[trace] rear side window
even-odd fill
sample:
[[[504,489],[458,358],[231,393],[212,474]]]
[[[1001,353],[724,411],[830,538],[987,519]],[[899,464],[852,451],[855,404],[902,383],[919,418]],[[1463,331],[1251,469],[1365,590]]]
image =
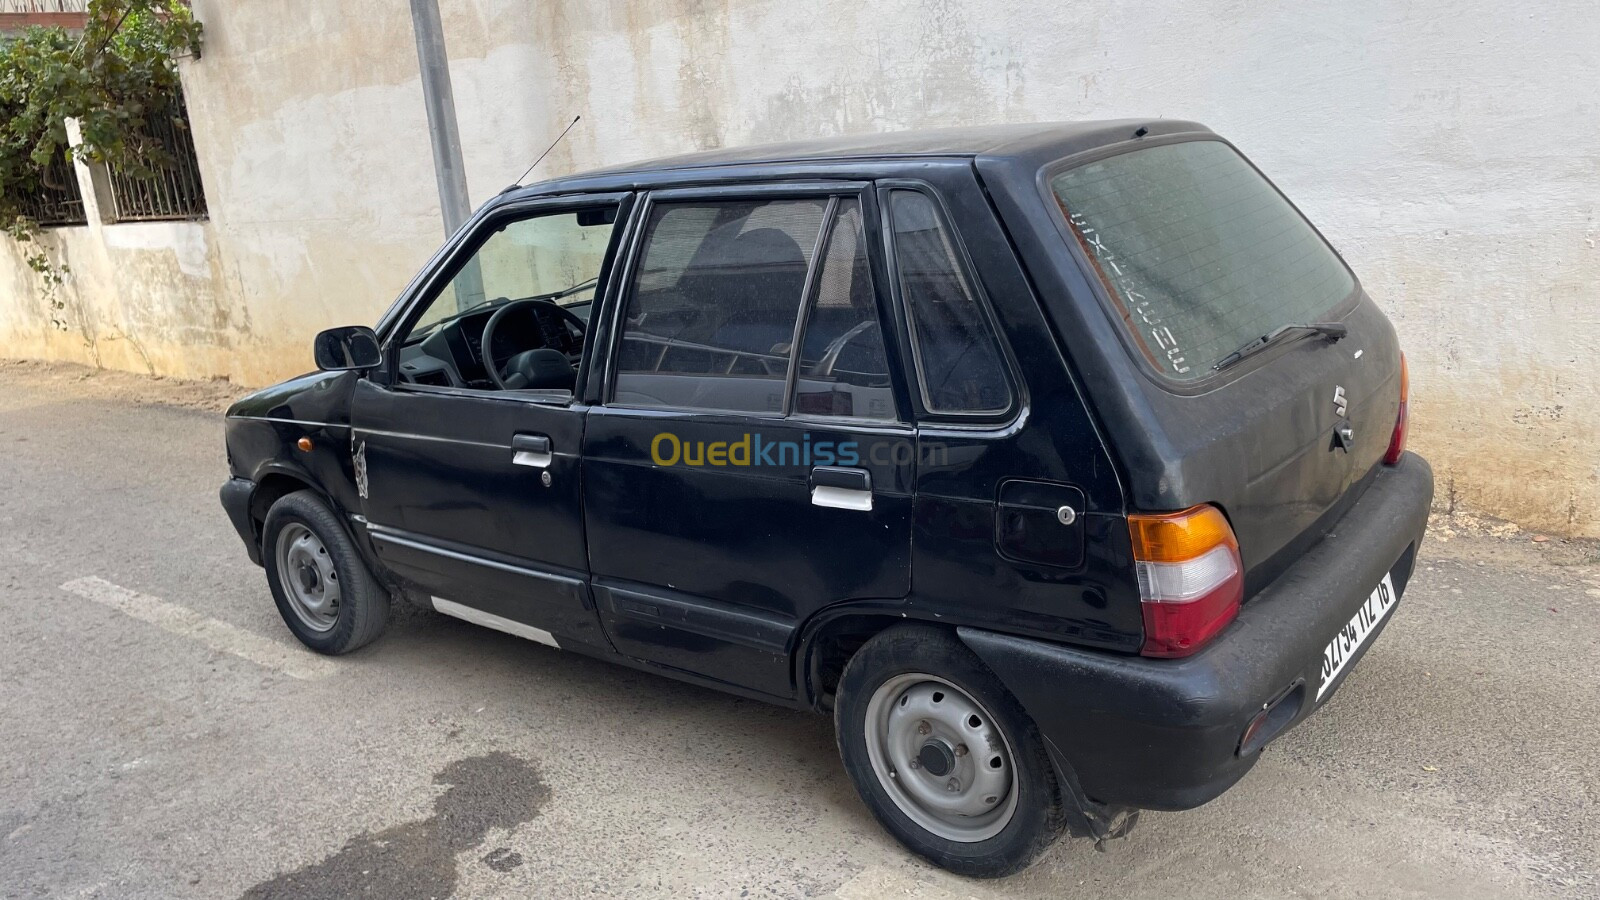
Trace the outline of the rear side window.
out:
[[[896,266],[900,287],[912,328],[913,349],[923,403],[930,412],[968,415],[999,414],[1010,408],[1012,397],[1003,356],[994,329],[961,265],[949,231],[931,197],[914,190],[896,190],[889,193]]]
[[[640,266],[627,307],[613,401],[629,405],[744,412],[782,413],[791,350],[810,265],[827,206],[827,198],[793,200],[666,203],[655,205],[649,215]]]
[[[1354,277],[1304,218],[1232,148],[1218,141],[1190,141],[1128,152],[1066,170],[1050,179],[1050,187],[1143,355],[1167,377],[1187,382],[1212,374],[1213,366],[1245,343],[1284,325],[1322,321],[1355,289]]]

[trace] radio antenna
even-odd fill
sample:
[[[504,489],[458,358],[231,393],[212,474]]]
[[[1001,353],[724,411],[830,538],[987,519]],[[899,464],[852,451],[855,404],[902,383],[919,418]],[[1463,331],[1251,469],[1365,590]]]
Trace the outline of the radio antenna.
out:
[[[577,115],[572,121],[540,156],[529,167],[516,182],[514,186],[519,186],[538,165],[561,141],[567,134],[577,123],[581,119],[581,115]]]

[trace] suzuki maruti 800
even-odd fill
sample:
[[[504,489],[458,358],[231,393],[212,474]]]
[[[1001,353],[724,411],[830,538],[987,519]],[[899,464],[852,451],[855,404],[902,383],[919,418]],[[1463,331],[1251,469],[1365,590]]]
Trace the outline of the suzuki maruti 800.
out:
[[[1234,146],[1197,123],[1156,120],[952,129],[704,153],[511,188],[484,205],[413,280],[375,328],[335,328],[316,337],[317,371],[243,398],[228,412],[225,507],[295,637],[322,654],[347,653],[380,635],[393,597],[525,638],[769,702],[832,713],[845,770],[876,819],[911,850],[955,872],[993,877],[1022,869],[1064,831],[1103,840],[1126,832],[1141,809],[1187,810],[1220,795],[1255,765],[1263,748],[1327,702],[1391,618],[1411,576],[1433,489],[1427,462],[1406,451],[1407,374],[1394,329],[1331,245]]]

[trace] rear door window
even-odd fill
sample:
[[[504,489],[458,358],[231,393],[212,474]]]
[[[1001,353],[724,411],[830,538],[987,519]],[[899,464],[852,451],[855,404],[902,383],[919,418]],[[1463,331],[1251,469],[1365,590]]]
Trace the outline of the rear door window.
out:
[[[839,200],[817,270],[816,284],[802,335],[793,411],[804,415],[856,419],[893,420],[896,415],[882,326],[880,322],[870,270],[860,202],[853,197]]]
[[[1049,179],[1050,188],[1066,215],[1072,231],[1098,273],[1141,354],[1164,375],[1177,381],[1193,381],[1214,373],[1212,367],[1242,345],[1285,325],[1325,321],[1355,289],[1355,279],[1331,248],[1287,200],[1229,145],[1204,139],[1135,150],[1065,170]]]
[[[626,311],[612,401],[626,405],[739,412],[783,413],[790,356],[809,270],[828,203],[826,197],[805,199],[671,202],[654,204],[649,215],[638,273]]]

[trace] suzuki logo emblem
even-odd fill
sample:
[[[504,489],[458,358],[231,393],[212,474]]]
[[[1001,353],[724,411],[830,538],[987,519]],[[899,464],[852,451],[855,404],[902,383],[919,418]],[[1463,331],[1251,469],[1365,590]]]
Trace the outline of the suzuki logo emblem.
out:
[[[1346,397],[1345,390],[1342,385],[1336,385],[1333,397],[1333,401],[1336,412],[1338,416],[1343,417],[1347,416],[1348,404]]]

